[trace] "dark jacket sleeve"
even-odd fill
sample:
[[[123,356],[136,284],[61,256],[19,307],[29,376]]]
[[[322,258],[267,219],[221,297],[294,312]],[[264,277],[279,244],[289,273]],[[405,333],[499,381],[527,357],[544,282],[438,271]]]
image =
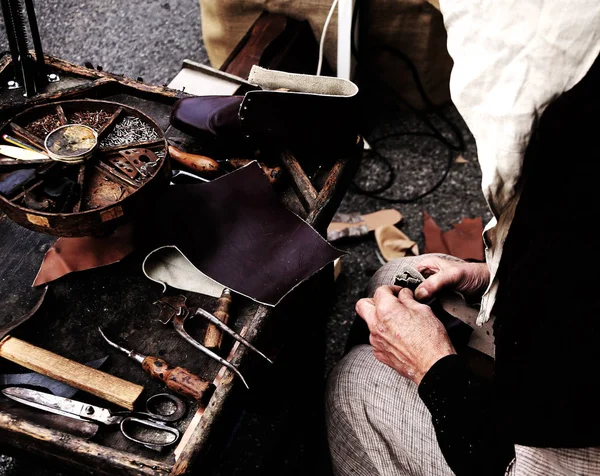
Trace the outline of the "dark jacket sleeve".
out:
[[[449,466],[457,476],[468,475],[488,476],[503,475],[514,456],[514,446],[503,429],[495,407],[493,385],[479,380],[467,367],[459,355],[450,355],[439,360],[426,374],[419,386],[419,395],[431,413],[439,446]]]

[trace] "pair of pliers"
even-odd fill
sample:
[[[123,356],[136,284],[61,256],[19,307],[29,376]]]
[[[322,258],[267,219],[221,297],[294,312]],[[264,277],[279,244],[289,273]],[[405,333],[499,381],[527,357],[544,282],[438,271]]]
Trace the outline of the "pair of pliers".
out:
[[[248,384],[238,369],[232,364],[191,337],[183,327],[187,318],[199,315],[205,318],[220,329],[230,335],[236,340],[258,354],[272,364],[272,360],[270,359],[240,335],[234,331],[212,314],[201,308],[196,308],[190,309],[185,305],[187,298],[182,295],[164,297],[154,303],[160,307],[160,314],[159,318],[160,322],[166,325],[172,322],[175,329],[186,341],[208,356],[226,367],[240,377],[246,388],[249,388]]]

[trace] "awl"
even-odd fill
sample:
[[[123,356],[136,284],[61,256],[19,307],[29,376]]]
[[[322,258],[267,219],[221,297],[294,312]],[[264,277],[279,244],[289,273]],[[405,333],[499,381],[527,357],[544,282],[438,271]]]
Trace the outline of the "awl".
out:
[[[198,376],[186,369],[178,366],[174,367],[164,360],[157,357],[144,355],[135,351],[126,349],[109,340],[99,326],[99,331],[108,344],[124,353],[132,359],[141,364],[143,370],[152,377],[165,383],[168,388],[174,392],[191,399],[196,400],[201,400],[207,391],[212,388],[212,384],[203,380]]]

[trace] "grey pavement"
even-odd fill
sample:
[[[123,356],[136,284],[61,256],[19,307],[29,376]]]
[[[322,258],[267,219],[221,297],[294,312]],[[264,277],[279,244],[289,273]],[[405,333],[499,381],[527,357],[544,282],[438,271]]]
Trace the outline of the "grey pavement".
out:
[[[183,59],[191,59],[203,63],[209,62],[202,41],[198,0],[107,0],[84,1],[68,0],[36,0],[36,9],[45,52],[78,64],[86,62],[102,66],[105,70],[135,78],[142,77],[146,83],[167,84],[179,70]],[[474,142],[457,111],[450,105],[442,109],[464,133],[467,149],[463,155],[467,162],[462,164],[453,163],[449,176],[434,193],[414,203],[391,204],[349,191],[339,211],[367,213],[386,208],[397,208],[405,218],[398,226],[423,249],[422,214],[426,210],[444,230],[465,217],[483,217],[485,223],[490,217],[480,189],[481,178]],[[413,196],[430,188],[442,174],[447,160],[448,149],[440,142],[430,138],[402,134],[429,130],[411,113],[394,110],[390,98],[383,98],[384,109],[368,111],[370,125],[365,134],[390,161],[396,170],[397,179],[386,195],[397,197]],[[348,252],[342,259],[342,273],[336,283],[336,299],[327,322],[326,373],[341,358],[349,329],[355,315],[354,304],[361,294],[370,276],[380,265],[376,252],[377,246],[372,234],[363,238],[336,242],[336,246]],[[17,459],[0,455],[0,475],[10,476],[37,475],[60,475],[31,458]],[[372,187],[383,182],[387,172],[379,160],[365,158],[356,179],[361,184]],[[228,474],[244,474],[244,470],[231,463]],[[0,32],[0,50],[8,49],[4,34]],[[248,451],[260,451],[261,444],[249,444]],[[378,143],[377,139],[391,134],[395,136]],[[430,119],[442,126],[434,115]]]

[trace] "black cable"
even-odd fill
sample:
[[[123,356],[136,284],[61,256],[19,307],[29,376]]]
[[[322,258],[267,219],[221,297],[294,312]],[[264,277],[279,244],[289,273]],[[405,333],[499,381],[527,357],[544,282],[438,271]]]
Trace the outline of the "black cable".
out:
[[[443,183],[447,177],[451,169],[454,159],[453,149],[448,148],[448,153],[447,164],[441,177],[432,187],[425,191],[412,197],[406,198],[385,197],[379,194],[390,188],[395,181],[396,175],[390,160],[374,148],[372,146],[372,153],[384,163],[388,169],[389,173],[388,178],[383,186],[373,190],[367,190],[360,186],[354,180],[349,187],[353,192],[390,203],[399,204],[411,203],[421,199],[429,195],[438,189]],[[372,145],[383,140],[391,138],[396,138],[404,136],[418,136],[429,137],[439,141],[439,138],[432,134],[427,133],[411,132],[413,133],[393,134],[380,138],[375,141],[369,141]]]
[[[446,179],[453,165],[454,151],[463,152],[465,148],[465,142],[462,134],[458,126],[445,116],[440,109],[430,99],[425,90],[415,65],[406,54],[394,48],[385,45],[378,47],[399,57],[408,67],[412,75],[418,91],[424,102],[440,120],[450,128],[456,142],[449,141],[436,126],[430,121],[428,117],[388,85],[385,81],[381,81],[382,86],[389,91],[427,126],[433,132],[411,132],[392,134],[374,140],[368,139],[372,154],[384,164],[388,171],[388,178],[384,184],[372,190],[365,189],[354,181],[351,185],[351,191],[390,203],[410,203],[421,199],[437,190]],[[389,138],[396,138],[404,136],[417,136],[430,137],[444,144],[448,149],[448,158],[446,167],[440,179],[429,189],[413,197],[403,198],[384,197],[380,195],[392,186],[396,178],[394,168],[390,160],[372,146],[376,143]],[[360,6],[363,0],[356,0],[352,13],[351,34],[351,51],[358,65],[359,61],[359,52],[356,42],[356,28]]]

